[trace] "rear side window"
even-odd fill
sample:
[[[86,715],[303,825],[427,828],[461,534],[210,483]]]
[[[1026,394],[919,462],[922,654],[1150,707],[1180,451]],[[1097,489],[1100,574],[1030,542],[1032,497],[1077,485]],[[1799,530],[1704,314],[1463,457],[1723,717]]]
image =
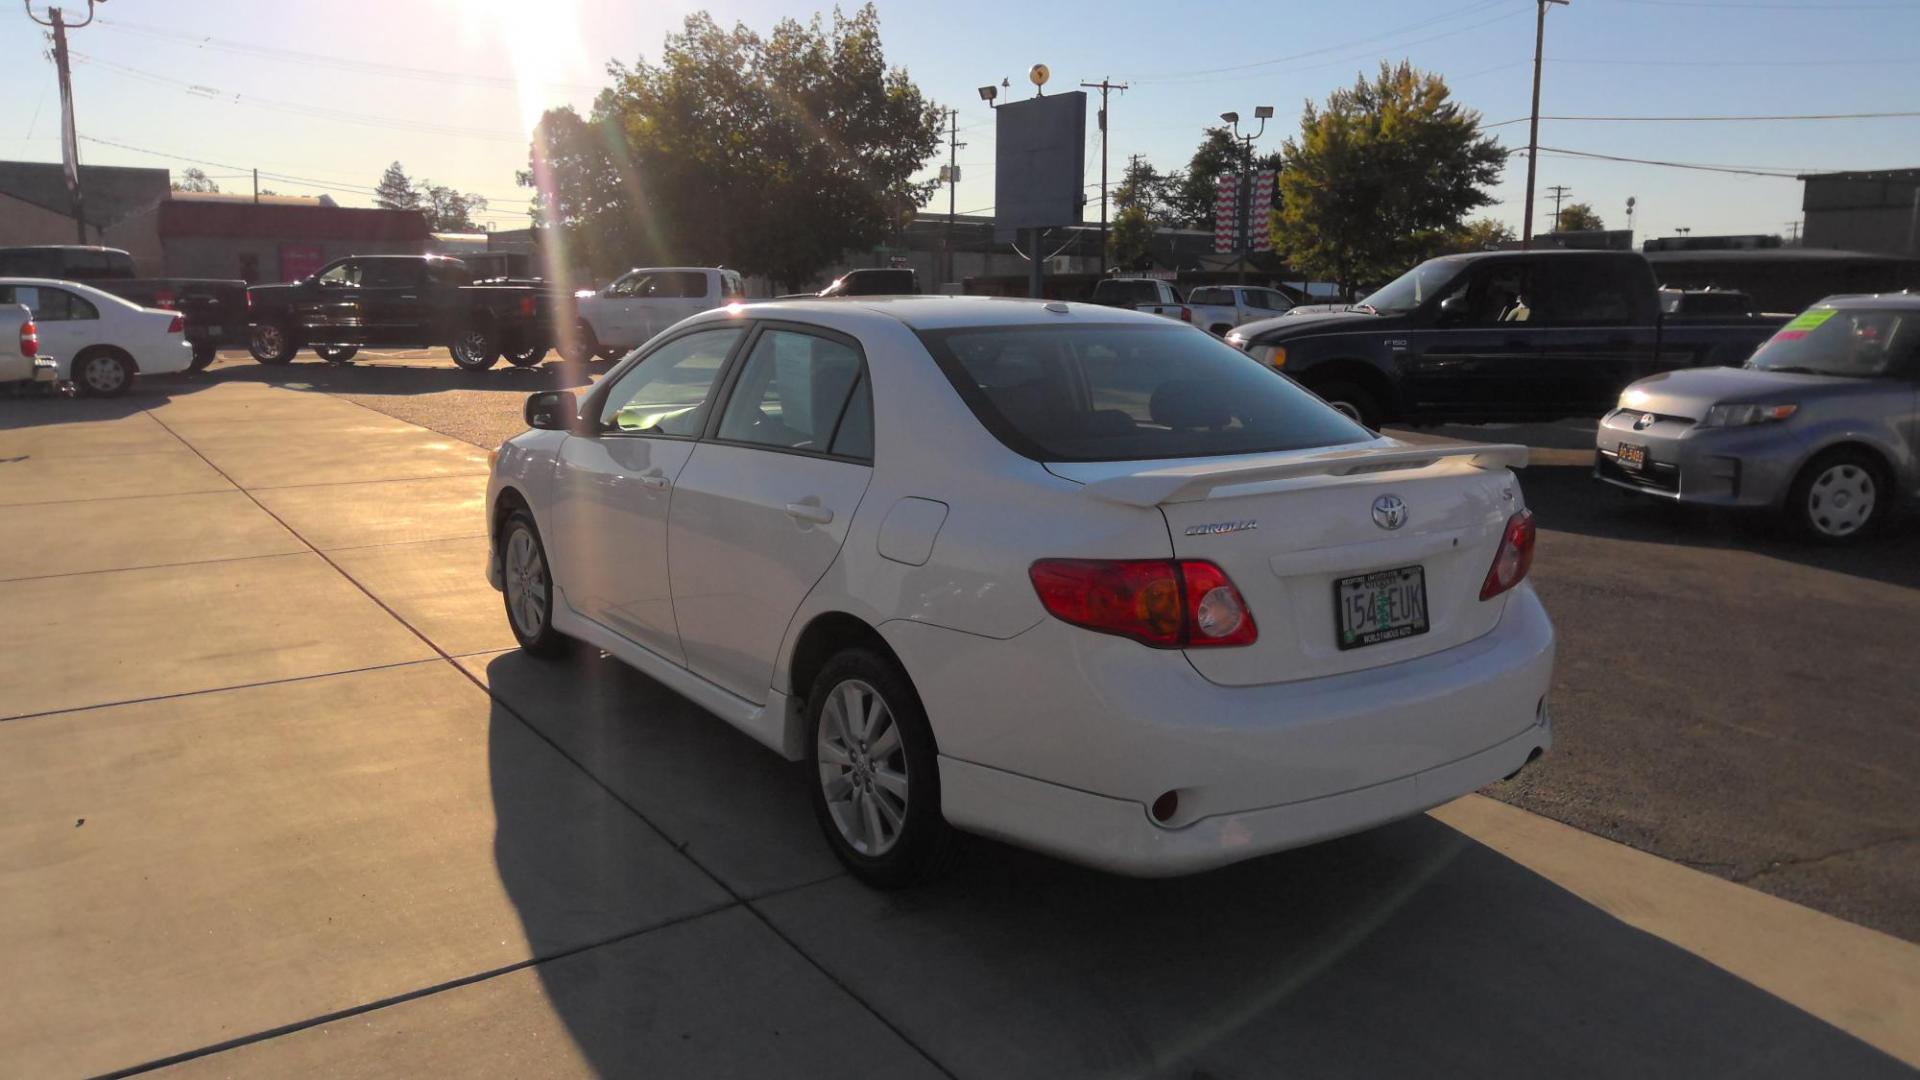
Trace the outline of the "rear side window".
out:
[[[729,300],[739,300],[745,298],[745,291],[743,279],[736,273],[728,271],[722,274],[723,292],[723,298]]]
[[[1196,305],[1231,305],[1235,302],[1230,291],[1225,289],[1211,288],[1199,288],[1192,290],[1189,294],[1189,302]],[[1251,293],[1248,300],[1251,304]]]
[[[724,411],[717,435],[721,439],[781,448],[828,453],[862,367],[860,351],[840,341],[787,330],[769,329],[757,339]]]
[[[954,386],[984,425],[1014,451],[1041,461],[1137,460],[1284,451],[1354,443],[1371,439],[1371,433],[1338,413],[1282,375],[1204,332],[1181,326],[1080,325],[1076,326],[970,328],[921,332],[922,339]]]
[[[91,302],[62,289],[25,285],[0,285],[0,303],[17,303],[26,306],[35,320],[44,323],[98,319],[98,310]]]
[[[664,280],[663,291],[659,294],[681,298],[701,299],[707,297],[708,283],[708,275],[698,271],[681,271],[660,275]]]
[[[1538,324],[1564,326],[1623,326],[1633,323],[1636,280],[1621,272],[1613,262],[1585,259],[1545,258],[1534,269],[1534,282],[1537,295],[1532,321]]]
[[[27,249],[0,252],[0,275],[26,277],[46,277],[55,278],[65,276],[59,272],[59,261],[53,251]]]

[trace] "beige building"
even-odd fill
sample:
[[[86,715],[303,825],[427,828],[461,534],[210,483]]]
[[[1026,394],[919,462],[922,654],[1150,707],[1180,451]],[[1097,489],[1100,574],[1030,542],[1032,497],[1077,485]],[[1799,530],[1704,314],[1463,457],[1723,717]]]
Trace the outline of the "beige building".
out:
[[[1805,218],[1802,244],[1808,247],[1920,257],[1920,168],[1803,175],[1799,178],[1804,182],[1803,207]]]

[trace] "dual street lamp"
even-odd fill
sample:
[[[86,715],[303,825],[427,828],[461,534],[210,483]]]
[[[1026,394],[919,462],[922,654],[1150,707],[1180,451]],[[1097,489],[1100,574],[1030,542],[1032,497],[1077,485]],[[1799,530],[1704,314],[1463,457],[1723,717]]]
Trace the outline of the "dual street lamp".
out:
[[[1246,189],[1237,202],[1239,252],[1238,267],[1238,283],[1245,285],[1247,264],[1251,243],[1251,228],[1252,196],[1254,183],[1252,145],[1263,133],[1267,122],[1274,114],[1273,106],[1256,106],[1253,116],[1260,121],[1259,129],[1243,136],[1239,128],[1240,117],[1237,111],[1222,112],[1220,119],[1232,128],[1232,137],[1242,145],[1242,181]]]

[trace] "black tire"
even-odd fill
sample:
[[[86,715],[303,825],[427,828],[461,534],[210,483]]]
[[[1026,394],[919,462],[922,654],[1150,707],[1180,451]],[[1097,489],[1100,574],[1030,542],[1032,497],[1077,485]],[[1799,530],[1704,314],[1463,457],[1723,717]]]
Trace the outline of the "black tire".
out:
[[[1232,327],[1226,324],[1217,324],[1209,328],[1209,332],[1218,337],[1223,338],[1231,331]]]
[[[448,347],[456,364],[465,371],[483,371],[492,367],[500,358],[500,343],[497,334],[492,327],[482,324],[476,324],[462,329]]]
[[[192,348],[192,354],[189,370],[195,372],[203,371],[211,365],[217,357],[217,346],[212,343],[195,343]]]
[[[337,364],[344,364],[350,361],[357,355],[358,347],[349,345],[339,346],[323,346],[314,346],[315,353],[328,363]]]
[[[807,701],[808,795],[826,842],[847,870],[871,887],[888,890],[904,888],[932,879],[949,867],[958,848],[959,836],[941,814],[936,745],[923,708],[909,680],[893,661],[868,648],[850,648],[831,657],[814,681]],[[892,722],[876,721],[872,729],[857,732],[828,714],[830,703],[841,718],[849,712],[842,688],[849,693],[877,695]],[[829,802],[828,788],[849,796]],[[870,827],[872,840],[850,836]],[[895,744],[879,750],[892,731]],[[896,790],[906,791],[902,813]],[[862,811],[873,806],[871,817]]]
[[[1312,388],[1315,392],[1334,408],[1372,430],[1379,430],[1383,419],[1379,404],[1371,393],[1356,384],[1345,382],[1333,382]]]
[[[1804,466],[1790,487],[1783,509],[1791,526],[1803,538],[1819,544],[1834,545],[1850,543],[1872,534],[1888,516],[1894,494],[1885,465],[1868,451],[1843,446],[1818,455]]]
[[[510,515],[499,537],[503,600],[509,625],[522,649],[535,656],[551,658],[564,654],[570,641],[553,627],[554,588],[543,542],[530,513],[521,508]],[[523,555],[530,555],[534,562],[522,562]]]
[[[564,361],[573,364],[586,364],[598,353],[601,347],[590,324],[583,321],[578,324],[571,339],[563,339],[557,347]]]
[[[513,366],[527,368],[536,366],[542,362],[549,353],[550,347],[543,345],[539,345],[505,353],[505,357]]]
[[[124,395],[134,384],[137,370],[130,356],[116,349],[99,348],[85,351],[75,358],[70,369],[71,379],[79,396],[101,398],[114,398]]]
[[[267,365],[285,365],[293,359],[298,349],[298,342],[290,328],[278,323],[269,322],[250,326],[248,350],[257,362]]]

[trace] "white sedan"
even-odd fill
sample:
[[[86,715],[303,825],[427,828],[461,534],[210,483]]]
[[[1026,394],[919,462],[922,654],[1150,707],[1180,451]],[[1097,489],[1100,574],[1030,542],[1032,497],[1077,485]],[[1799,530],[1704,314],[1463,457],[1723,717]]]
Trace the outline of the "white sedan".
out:
[[[21,277],[0,277],[0,303],[20,303],[32,311],[42,350],[59,360],[62,381],[71,381],[82,395],[113,397],[127,392],[139,374],[163,374],[190,370],[193,349],[185,339],[183,317],[176,312],[145,308],[88,285],[71,281]]]
[[[490,484],[490,573],[521,646],[544,656],[576,639],[612,653],[808,769],[812,804],[829,845],[858,877],[887,888],[923,879],[943,861],[958,829],[988,835],[1111,871],[1148,876],[1191,872],[1405,818],[1517,771],[1548,748],[1554,629],[1528,581],[1535,531],[1511,468],[1526,462],[1519,446],[1412,446],[1373,434],[1203,330],[1132,312],[1073,304],[940,297],[780,302],[717,310],[687,320],[623,362],[582,399],[561,390],[528,399],[529,430],[500,447]]]

